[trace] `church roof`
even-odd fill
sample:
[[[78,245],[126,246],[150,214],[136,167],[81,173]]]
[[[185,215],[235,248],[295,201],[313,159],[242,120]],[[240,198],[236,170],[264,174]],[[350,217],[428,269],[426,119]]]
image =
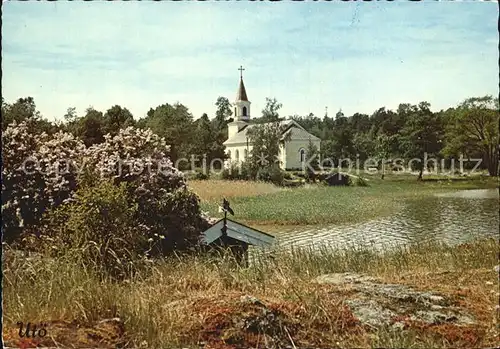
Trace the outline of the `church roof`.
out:
[[[300,139],[307,139],[311,138],[312,140],[320,139],[306,131],[303,127],[293,120],[284,120],[279,123],[284,127],[283,137],[290,133],[292,128],[298,129],[293,132],[293,138]],[[245,126],[237,133],[232,137],[228,139],[224,142],[225,145],[230,144],[246,144],[248,136],[247,134],[248,130],[258,125],[265,125],[266,123],[262,124],[249,124]]]
[[[240,82],[239,87],[237,92],[236,101],[248,101],[248,100],[245,87],[242,78],[240,78]]]

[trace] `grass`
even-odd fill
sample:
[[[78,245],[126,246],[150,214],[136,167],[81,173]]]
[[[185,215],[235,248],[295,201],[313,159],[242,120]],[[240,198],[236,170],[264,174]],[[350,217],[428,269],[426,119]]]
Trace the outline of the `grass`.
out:
[[[231,348],[257,346],[266,347],[294,346],[301,347],[448,347],[493,347],[497,343],[495,322],[498,316],[495,310],[498,300],[498,274],[492,269],[498,262],[498,241],[489,239],[452,247],[437,243],[398,248],[382,254],[358,249],[309,251],[299,250],[288,253],[278,251],[272,261],[263,257],[246,269],[235,266],[228,258],[216,263],[207,257],[195,256],[163,259],[152,263],[137,275],[123,282],[104,280],[75,261],[75,256],[70,253],[56,260],[43,257],[30,259],[16,255],[4,245],[4,314],[3,337],[10,345],[19,344],[16,322],[49,323],[46,336],[40,344],[64,346],[113,348],[117,346],[162,348],[183,347],[195,348],[201,341],[209,348]],[[457,336],[463,330],[452,327],[423,328],[416,325],[403,329],[384,328],[376,329],[363,327],[343,304],[349,295],[345,291],[312,282],[319,274],[347,271],[376,276],[388,282],[409,284],[417,288],[441,292],[456,300],[477,318],[479,324],[466,336]],[[256,332],[254,321],[264,315],[253,305],[242,306],[239,300],[243,295],[253,296],[266,304],[272,315]],[[124,320],[124,328],[98,328],[97,321],[117,316]],[[244,320],[248,325],[245,330],[235,324]]]
[[[254,182],[214,180],[204,181],[190,181],[189,185],[201,198],[202,209],[215,217],[222,217],[217,208],[223,197],[230,199],[233,208],[239,221],[261,227],[296,226],[355,223],[392,214],[400,208],[401,200],[410,199],[423,199],[436,193],[454,190],[498,187],[498,180],[490,178],[473,178],[457,181],[450,181],[444,177],[434,178],[439,180],[416,182],[416,176],[389,174],[382,181],[379,176],[367,176],[369,187],[328,187],[321,185],[312,185],[296,188],[281,188],[265,183]]]
[[[240,181],[218,180],[189,180],[188,183],[189,187],[198,195],[203,202],[214,202],[221,203],[223,198],[245,197],[249,197],[278,192],[282,190],[281,188],[269,183],[262,182]]]

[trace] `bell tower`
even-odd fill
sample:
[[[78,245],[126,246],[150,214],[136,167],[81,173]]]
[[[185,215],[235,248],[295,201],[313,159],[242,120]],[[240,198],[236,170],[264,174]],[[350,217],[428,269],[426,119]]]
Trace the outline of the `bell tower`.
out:
[[[242,73],[244,69],[241,65],[239,69],[240,73],[240,80],[238,89],[235,102],[235,120],[242,121],[249,121],[250,117],[250,103],[247,96],[245,87],[243,81]]]
[[[242,73],[244,69],[241,65],[239,69],[240,73],[240,80],[235,102],[234,103],[234,121],[228,124],[228,139],[229,139],[238,133],[243,127],[247,125],[250,120],[250,102],[248,99],[245,87],[243,82]]]

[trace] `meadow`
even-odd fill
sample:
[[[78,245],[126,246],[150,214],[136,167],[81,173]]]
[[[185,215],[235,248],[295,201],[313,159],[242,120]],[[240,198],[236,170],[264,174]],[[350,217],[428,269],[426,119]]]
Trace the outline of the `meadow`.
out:
[[[230,201],[235,211],[235,219],[244,223],[274,231],[278,230],[283,231],[299,226],[357,223],[392,214],[400,207],[401,199],[421,199],[442,192],[467,189],[494,188],[498,187],[498,179],[481,176],[468,178],[437,176],[429,176],[423,181],[416,181],[414,175],[402,174],[388,174],[383,181],[379,176],[363,172],[363,177],[367,179],[368,186],[330,187],[320,184],[307,184],[301,187],[293,188],[278,187],[268,183],[241,181],[231,181],[214,179],[208,180],[191,180],[187,183],[200,198],[202,209],[214,217],[221,217],[218,207],[224,197]]]

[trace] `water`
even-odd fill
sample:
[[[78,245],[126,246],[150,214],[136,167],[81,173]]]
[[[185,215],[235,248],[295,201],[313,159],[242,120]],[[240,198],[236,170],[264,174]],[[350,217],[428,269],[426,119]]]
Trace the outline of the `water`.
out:
[[[343,247],[351,245],[360,245],[373,247],[379,249],[385,249],[398,245],[414,242],[423,242],[431,240],[436,240],[452,244],[465,242],[480,237],[498,237],[499,229],[499,200],[498,189],[486,189],[484,190],[466,190],[442,194],[421,199],[408,199],[402,202],[400,210],[392,216],[354,225],[344,225],[313,229],[304,231],[300,230],[277,234],[278,245],[285,247],[302,247],[315,248],[327,246]]]

